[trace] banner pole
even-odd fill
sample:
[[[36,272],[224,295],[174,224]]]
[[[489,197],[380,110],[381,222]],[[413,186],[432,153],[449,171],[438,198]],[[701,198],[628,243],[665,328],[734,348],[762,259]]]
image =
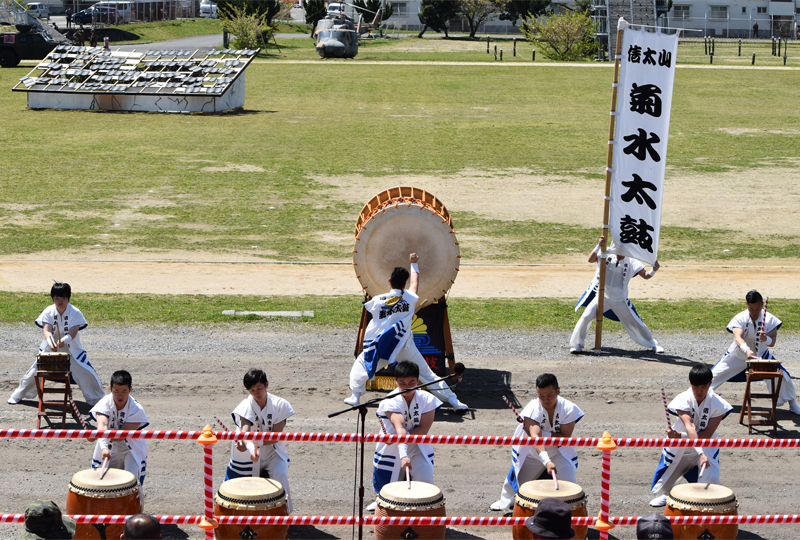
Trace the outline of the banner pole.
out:
[[[621,52],[623,29],[619,27],[617,34],[615,53],[615,60],[609,133],[608,140],[607,162],[603,218],[602,235],[606,237],[606,245],[610,245],[610,230],[609,226],[610,202],[614,144],[615,133],[619,76],[621,62],[619,57]],[[598,287],[597,300],[596,330],[594,352],[599,353],[601,349],[602,339],[602,330],[604,307],[605,277],[606,271],[605,262],[606,252],[602,251],[597,257],[602,260],[599,265],[600,271]]]

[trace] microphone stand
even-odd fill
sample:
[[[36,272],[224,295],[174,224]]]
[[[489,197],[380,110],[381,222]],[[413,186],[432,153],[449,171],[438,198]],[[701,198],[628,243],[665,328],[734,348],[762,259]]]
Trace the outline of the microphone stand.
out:
[[[458,377],[459,383],[464,371],[461,372],[401,391],[386,396],[373,399],[358,405],[354,406],[329,414],[327,418],[332,418],[353,410],[358,410],[360,417],[360,434],[359,441],[356,443],[360,445],[360,483],[358,492],[359,496],[358,523],[358,536],[359,540],[363,540],[363,522],[364,484],[364,457],[365,421],[368,406],[392,397],[420,389],[431,385]]]

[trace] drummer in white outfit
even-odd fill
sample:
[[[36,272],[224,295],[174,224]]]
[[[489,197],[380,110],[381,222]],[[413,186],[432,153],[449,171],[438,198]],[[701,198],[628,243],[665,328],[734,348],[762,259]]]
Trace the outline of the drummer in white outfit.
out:
[[[72,377],[83,393],[85,401],[90,405],[96,405],[104,396],[102,384],[95,370],[88,360],[86,352],[82,346],[79,334],[88,324],[80,310],[70,304],[71,288],[69,284],[57,282],[50,288],[53,305],[46,307],[34,323],[43,329],[44,337],[38,352],[59,352],[71,354],[70,372]],[[8,404],[17,404],[23,399],[33,399],[38,396],[35,386],[36,360],[21,379],[18,387],[8,400]]]
[[[551,475],[555,472],[560,479],[576,483],[576,476],[578,457],[574,447],[570,446],[514,445],[512,449],[512,466],[502,488],[500,500],[489,506],[492,511],[508,511],[513,507],[515,493],[519,491],[519,486],[529,481],[536,480],[545,475]],[[538,398],[529,402],[520,414],[524,422],[517,427],[513,437],[571,437],[576,423],[585,415],[576,405],[560,396],[560,390],[556,376],[548,372],[537,377],[536,384]]]
[[[410,361],[419,367],[419,379],[423,384],[438,379],[436,375],[430,368],[416,347],[411,329],[411,324],[419,298],[417,294],[419,282],[418,255],[410,253],[411,273],[403,267],[395,267],[388,282],[392,290],[388,293],[374,297],[363,305],[372,317],[365,331],[362,351],[354,362],[350,374],[350,388],[353,394],[344,400],[346,404],[354,406],[360,403],[360,398],[366,391],[366,382],[374,378],[376,372],[387,365],[405,360]],[[438,382],[426,388],[441,401],[449,403],[456,411],[466,411],[469,407],[459,401],[454,393],[445,382]],[[405,290],[406,281],[410,286]]]
[[[635,259],[621,255],[607,254],[605,261],[604,316],[620,322],[632,339],[642,346],[661,354],[664,350],[657,342],[628,299],[628,286],[631,279],[637,275],[646,280],[651,279],[660,267],[657,261],[651,270],[647,272],[643,263]],[[594,279],[575,306],[575,312],[580,307],[585,307],[583,314],[577,323],[570,339],[570,352],[574,354],[583,352],[585,339],[591,324],[597,317],[597,294],[599,287],[600,266],[598,260],[598,254],[606,251],[606,238],[601,236],[598,244],[590,254],[587,262],[598,264]]]
[[[757,290],[750,290],[746,296],[747,309],[736,315],[728,324],[727,330],[734,335],[734,341],[724,355],[712,368],[713,380],[711,388],[716,389],[727,381],[742,382],[746,380],[745,371],[747,367],[747,360],[761,358],[775,360],[769,348],[774,346],[777,340],[777,333],[783,322],[770,313],[765,313],[762,295]],[[796,401],[796,390],[790,375],[786,369],[781,366],[783,378],[777,404],[779,407],[788,402],[791,413],[800,414],[800,408]]]

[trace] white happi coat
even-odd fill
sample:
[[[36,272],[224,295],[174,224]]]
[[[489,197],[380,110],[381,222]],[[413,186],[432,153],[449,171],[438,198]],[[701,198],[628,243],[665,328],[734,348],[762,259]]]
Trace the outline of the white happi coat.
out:
[[[646,268],[642,262],[627,256],[620,262],[615,254],[608,254],[605,260],[606,264],[605,285],[604,294],[607,299],[624,301],[628,300],[628,288],[630,280]],[[581,307],[586,307],[595,297],[599,289],[600,265],[601,260],[598,256],[596,272],[592,281],[575,306],[575,312]]]
[[[541,404],[539,399],[534,399],[527,404],[520,414],[521,419],[531,418],[542,429],[542,437],[560,437],[561,424],[568,424],[579,421],[585,414],[576,405],[558,395],[554,415],[551,419],[546,410]],[[512,474],[508,475],[515,492],[519,489],[517,477],[525,461],[529,456],[539,459],[534,445],[513,445],[512,450]],[[576,471],[578,464],[578,459],[575,447],[571,446],[558,447],[558,451]],[[523,424],[519,424],[515,430],[514,437],[528,437]]]
[[[236,433],[241,432],[242,418],[252,423],[251,432],[273,432],[273,426],[282,422],[293,416],[295,412],[288,401],[267,392],[267,404],[262,410],[253,397],[249,396],[238,405],[231,414],[236,427]],[[232,442],[232,453],[225,480],[245,476],[259,477],[262,466],[256,467],[250,458],[250,450],[238,451],[235,442]],[[260,462],[266,462],[270,457],[270,450],[275,452],[281,460],[287,463],[290,461],[285,445],[282,441],[273,443],[258,441],[252,441],[260,450]]]
[[[370,380],[374,377],[379,361],[384,360],[391,364],[408,340],[412,336],[411,325],[416,305],[419,299],[417,295],[407,290],[394,289],[387,293],[374,297],[363,305],[372,317],[365,331],[363,346],[364,361]]]
[[[97,421],[97,414],[108,416],[108,430],[120,430],[125,423],[134,423],[139,425],[134,429],[140,430],[149,425],[149,421],[144,410],[133,397],[129,396],[126,405],[121,409],[117,409],[111,394],[105,396],[91,409],[90,413],[93,419]],[[110,450],[113,458],[114,454],[121,451],[129,451],[137,466],[139,483],[143,484],[146,473],[146,463],[148,455],[147,439],[126,439],[119,441],[114,441],[109,443]],[[97,440],[92,459],[92,468],[99,468],[102,463],[102,449],[101,442]]]
[[[738,314],[728,323],[727,329],[731,334],[736,327],[742,330],[742,338],[750,349],[760,357],[773,360],[775,359],[766,343],[757,339],[758,332],[763,331],[768,333],[782,326],[782,321],[768,312],[765,320],[761,315],[754,323],[747,309]],[[714,377],[712,388],[716,389],[725,382],[744,382],[746,378],[745,371],[747,367],[747,361],[746,354],[738,347],[735,338],[728,350],[712,369]],[[796,391],[790,375],[782,365],[783,380],[777,404],[781,406],[787,402],[796,399]],[[765,380],[764,384],[769,384]]]
[[[698,434],[704,431],[709,420],[720,416],[725,417],[731,412],[732,406],[725,400],[717,395],[710,389],[704,401],[698,405],[691,388],[672,399],[668,407],[669,414],[677,416],[679,411],[688,411],[697,430]],[[667,482],[673,473],[676,465],[681,459],[685,452],[700,452],[696,447],[669,447],[663,449],[661,459],[654,476],[651,488],[659,481]],[[703,452],[707,456],[710,465],[719,469],[719,448],[703,447]],[[674,430],[682,434],[689,433],[679,416],[672,426]],[[709,437],[716,438],[716,432]]]
[[[383,425],[383,430],[388,434],[393,435],[398,434],[393,424],[388,420],[387,412],[400,413],[404,416],[406,432],[409,432],[419,426],[422,415],[439,408],[443,403],[428,392],[416,390],[410,404],[406,403],[403,395],[397,395],[381,402],[376,414]],[[401,468],[401,460],[399,456],[398,444],[388,444],[381,442],[376,445],[374,456],[373,485],[376,493],[380,493],[381,488],[389,483],[398,481]],[[432,468],[434,459],[434,448],[429,442],[416,445]]]

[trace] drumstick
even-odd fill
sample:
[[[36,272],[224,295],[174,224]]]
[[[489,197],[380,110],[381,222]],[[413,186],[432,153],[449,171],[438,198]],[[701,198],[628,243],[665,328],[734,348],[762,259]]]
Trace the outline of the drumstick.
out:
[[[51,349],[53,349],[57,350],[57,344],[54,338],[51,333],[51,335],[47,337],[48,344],[50,345]]]
[[[557,476],[555,469],[552,473],[552,477],[554,482],[555,488],[557,490],[559,490],[559,486]]]
[[[517,411],[513,406],[506,396],[503,395],[502,397],[505,402],[515,415],[518,422],[523,422],[522,418],[520,416]]]
[[[706,468],[706,463],[703,463],[701,466],[699,473],[698,478],[702,478],[704,472]]]
[[[106,473],[108,469],[107,467],[109,462],[109,458],[104,458],[103,462],[101,466],[100,474],[99,478],[102,480]]]
[[[670,416],[664,387],[661,390],[662,395],[662,399],[666,416],[668,425],[667,433],[672,427],[671,424],[671,420]]]
[[[410,466],[407,465],[405,468],[406,468],[407,484],[407,489],[411,490],[411,483],[410,470]]]

